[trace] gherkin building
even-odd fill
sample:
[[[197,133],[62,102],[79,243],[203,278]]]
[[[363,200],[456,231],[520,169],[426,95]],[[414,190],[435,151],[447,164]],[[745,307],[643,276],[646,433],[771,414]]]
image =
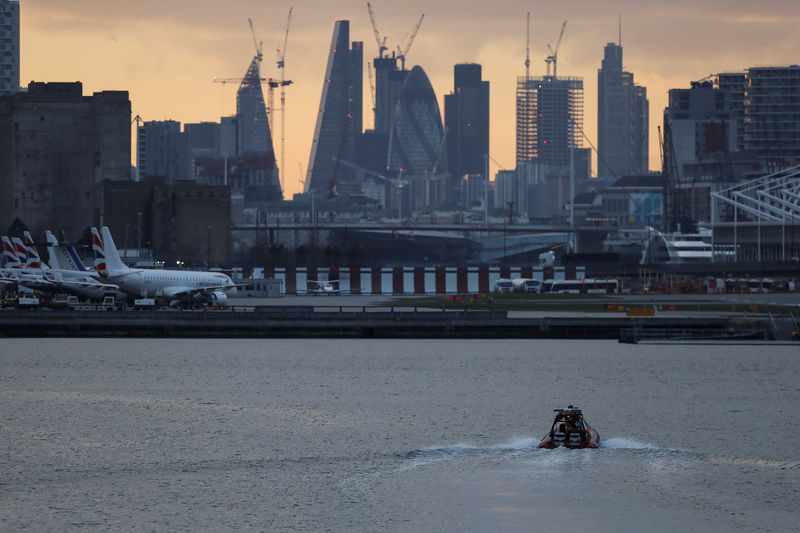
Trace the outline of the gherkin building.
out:
[[[390,134],[388,157],[388,167],[407,176],[412,175],[416,176],[446,172],[446,156],[444,152],[443,137],[444,133],[441,115],[435,93],[427,76],[421,66],[415,66],[408,75],[401,90],[394,112],[393,124]]]

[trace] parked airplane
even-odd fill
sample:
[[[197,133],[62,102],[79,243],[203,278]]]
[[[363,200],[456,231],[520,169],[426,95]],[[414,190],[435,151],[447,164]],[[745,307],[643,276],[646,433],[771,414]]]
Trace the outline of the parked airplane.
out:
[[[18,237],[10,238],[6,236],[1,237],[3,249],[4,268],[0,270],[3,274],[4,284],[16,283],[28,289],[52,290],[53,286],[50,282],[43,277],[41,269],[34,269],[27,266],[28,260],[24,244]]]
[[[112,294],[118,301],[127,299],[127,294],[120,291],[118,286],[101,280],[98,273],[86,269],[71,246],[62,246],[50,231],[46,231],[46,237],[48,244],[48,252],[52,268],[44,272],[44,277],[55,285],[92,299],[101,299]]]
[[[308,283],[314,284],[316,288],[312,290],[315,295],[320,294],[338,294],[341,290],[335,286],[340,282],[337,280],[325,281],[309,280],[308,279]]]
[[[169,300],[171,305],[185,303],[195,304],[200,303],[211,303],[222,306],[227,300],[227,291],[236,287],[231,278],[223,273],[192,271],[131,268],[124,264],[115,245],[109,228],[104,226],[102,230],[102,238],[96,227],[92,229],[93,250],[95,254],[95,268],[103,277],[116,284],[124,291],[136,297],[162,297]]]

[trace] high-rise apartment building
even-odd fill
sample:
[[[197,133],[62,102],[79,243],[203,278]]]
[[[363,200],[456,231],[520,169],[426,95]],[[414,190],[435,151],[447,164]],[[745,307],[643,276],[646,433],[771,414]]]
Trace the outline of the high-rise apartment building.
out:
[[[454,65],[454,92],[445,96],[445,121],[448,168],[455,182],[469,174],[480,174],[485,180],[486,157],[489,152],[489,82],[482,80],[481,65],[470,63]]]
[[[320,192],[332,197],[339,192],[355,191],[359,188],[349,167],[341,163],[342,160],[353,162],[357,155],[357,143],[362,131],[362,117],[363,43],[349,41],[349,20],[340,20],[335,23],[311,150],[305,185],[305,192]]]
[[[745,140],[744,131],[745,99],[747,88],[747,75],[743,72],[730,72],[728,73],[720,73],[716,75],[714,82],[717,89],[726,95],[727,104],[730,111],[730,123],[728,136],[731,138],[731,150],[740,151],[745,149],[744,138]]]
[[[101,202],[99,185],[104,180],[130,180],[131,142],[131,105],[127,91],[110,91],[96,92],[91,96],[82,96],[82,83],[50,83],[30,82],[27,91],[0,97],[0,227],[7,228],[17,216],[38,236],[48,229],[64,228],[70,238],[78,238],[88,226],[99,223]]]
[[[14,93],[19,91],[20,63],[20,8],[18,0],[0,0],[0,96]]]
[[[165,121],[151,121],[145,122],[137,128],[137,162],[140,178],[144,176],[159,176],[164,177],[167,184],[173,184],[180,181],[191,179],[192,161],[188,134],[181,132],[181,123],[173,120]]]
[[[570,165],[570,148],[582,148],[583,100],[583,79],[578,77],[532,77],[520,76],[517,82],[516,100],[517,110],[517,149],[516,160],[518,165],[536,160],[540,163],[555,165]]]
[[[605,48],[601,67],[598,72],[598,177],[616,177],[643,174],[647,172],[649,167],[648,133],[649,109],[646,88],[635,84],[633,74],[623,70],[623,51],[620,45],[613,43],[608,43]]]
[[[744,139],[745,149],[757,152],[760,158],[768,162],[769,166],[778,167],[788,166],[800,158],[800,66],[794,65],[786,67],[752,67],[748,69],[744,118]]]

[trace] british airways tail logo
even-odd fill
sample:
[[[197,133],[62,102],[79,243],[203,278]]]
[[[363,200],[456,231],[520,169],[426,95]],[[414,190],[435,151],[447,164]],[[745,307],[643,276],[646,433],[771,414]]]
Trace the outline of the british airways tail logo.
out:
[[[94,257],[94,262],[95,270],[102,272],[107,270],[106,266],[104,249],[102,241],[97,233],[94,230],[92,233],[92,246]]]

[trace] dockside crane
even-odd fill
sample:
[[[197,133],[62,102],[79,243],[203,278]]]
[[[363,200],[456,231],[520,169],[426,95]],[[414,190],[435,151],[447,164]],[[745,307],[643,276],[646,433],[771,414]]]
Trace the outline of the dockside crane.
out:
[[[405,60],[408,53],[421,26],[422,22],[424,18],[424,12],[420,18],[411,34],[408,42],[402,50],[398,45],[398,57],[401,62],[401,70],[405,70]]]
[[[285,87],[292,84],[294,82],[285,79],[285,59],[292,13],[293,7],[290,7],[288,12],[286,28],[283,43],[277,50],[277,67],[280,72],[280,81],[276,82],[281,88],[280,98],[281,126],[281,136],[280,140],[281,146],[280,166],[284,164],[285,160],[285,114],[286,106]],[[269,85],[269,100],[273,100],[272,92],[274,88],[271,82]],[[284,186],[284,180],[281,178],[281,189],[283,192]],[[272,131],[272,123],[270,127]],[[269,116],[272,117],[272,112]]]
[[[551,63],[552,65],[552,77],[557,77],[557,55],[567,23],[567,20],[565,19],[562,24],[560,33],[554,49],[549,42],[547,46],[550,51],[550,55],[544,59],[547,66],[547,74],[548,78],[550,75]]]

